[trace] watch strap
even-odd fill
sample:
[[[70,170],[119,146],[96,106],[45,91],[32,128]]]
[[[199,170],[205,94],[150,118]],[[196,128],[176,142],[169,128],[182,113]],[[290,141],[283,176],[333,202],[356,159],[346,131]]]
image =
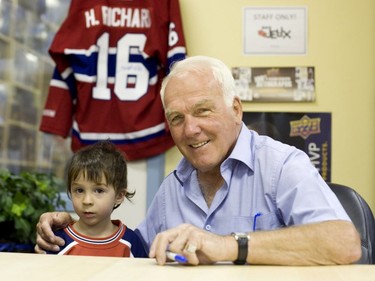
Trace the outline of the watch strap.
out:
[[[247,259],[248,253],[248,242],[250,239],[250,235],[246,233],[232,233],[233,238],[234,237],[238,244],[238,256],[236,260],[233,263],[237,265],[241,265],[245,264]]]

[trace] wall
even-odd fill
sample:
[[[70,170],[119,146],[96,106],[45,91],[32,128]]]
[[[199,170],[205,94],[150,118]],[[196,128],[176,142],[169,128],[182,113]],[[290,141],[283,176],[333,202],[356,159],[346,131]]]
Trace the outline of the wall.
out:
[[[375,212],[375,78],[375,1],[371,0],[310,0],[300,1],[260,0],[256,1],[244,0],[180,0],[184,28],[189,55],[207,55],[222,59],[229,67],[238,66],[315,66],[316,90],[317,99],[315,103],[290,104],[258,104],[244,103],[244,111],[289,111],[332,112],[332,181],[354,187],[368,202]],[[242,49],[242,22],[243,8],[251,6],[282,6],[306,6],[308,10],[308,53],[303,56],[244,56]],[[172,171],[181,156],[175,147],[166,153],[166,174]]]

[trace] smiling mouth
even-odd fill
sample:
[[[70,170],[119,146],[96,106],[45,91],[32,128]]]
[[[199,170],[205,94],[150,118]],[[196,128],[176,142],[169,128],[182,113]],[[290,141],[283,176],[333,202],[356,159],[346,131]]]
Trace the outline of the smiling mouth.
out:
[[[206,141],[202,142],[195,144],[189,145],[194,148],[198,148],[203,146],[209,142],[210,141]]]

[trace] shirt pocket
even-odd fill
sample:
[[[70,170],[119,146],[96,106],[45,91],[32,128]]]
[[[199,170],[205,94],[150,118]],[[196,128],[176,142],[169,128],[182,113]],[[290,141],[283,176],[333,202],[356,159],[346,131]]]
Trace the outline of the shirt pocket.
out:
[[[252,228],[252,219],[250,216],[246,217],[242,216],[223,216],[219,217],[214,217],[216,218],[212,221],[212,225],[213,227],[212,232],[222,235],[227,235],[233,232],[250,232]]]
[[[233,216],[229,217],[227,216],[215,217],[214,221],[210,222],[212,227],[211,231],[217,234],[223,235],[227,235],[233,232],[247,232],[265,230],[271,230],[276,229],[282,227],[280,223],[276,214],[272,212],[267,213],[255,213],[248,216]],[[255,222],[255,228],[253,227]]]
[[[252,230],[255,231],[268,230],[272,230],[277,229],[283,227],[283,226],[280,222],[277,215],[273,212],[266,213],[258,212],[259,213],[252,214],[251,219],[252,217]]]

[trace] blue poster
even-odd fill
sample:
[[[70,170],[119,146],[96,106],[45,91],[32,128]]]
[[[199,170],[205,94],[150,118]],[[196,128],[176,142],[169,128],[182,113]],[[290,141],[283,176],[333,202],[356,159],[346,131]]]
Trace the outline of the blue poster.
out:
[[[331,182],[331,113],[305,113],[301,112],[297,113],[271,112],[244,112],[243,121],[249,128],[254,130],[263,135],[267,135],[275,139],[296,147],[304,151],[309,157],[312,163],[318,170],[325,181]]]

